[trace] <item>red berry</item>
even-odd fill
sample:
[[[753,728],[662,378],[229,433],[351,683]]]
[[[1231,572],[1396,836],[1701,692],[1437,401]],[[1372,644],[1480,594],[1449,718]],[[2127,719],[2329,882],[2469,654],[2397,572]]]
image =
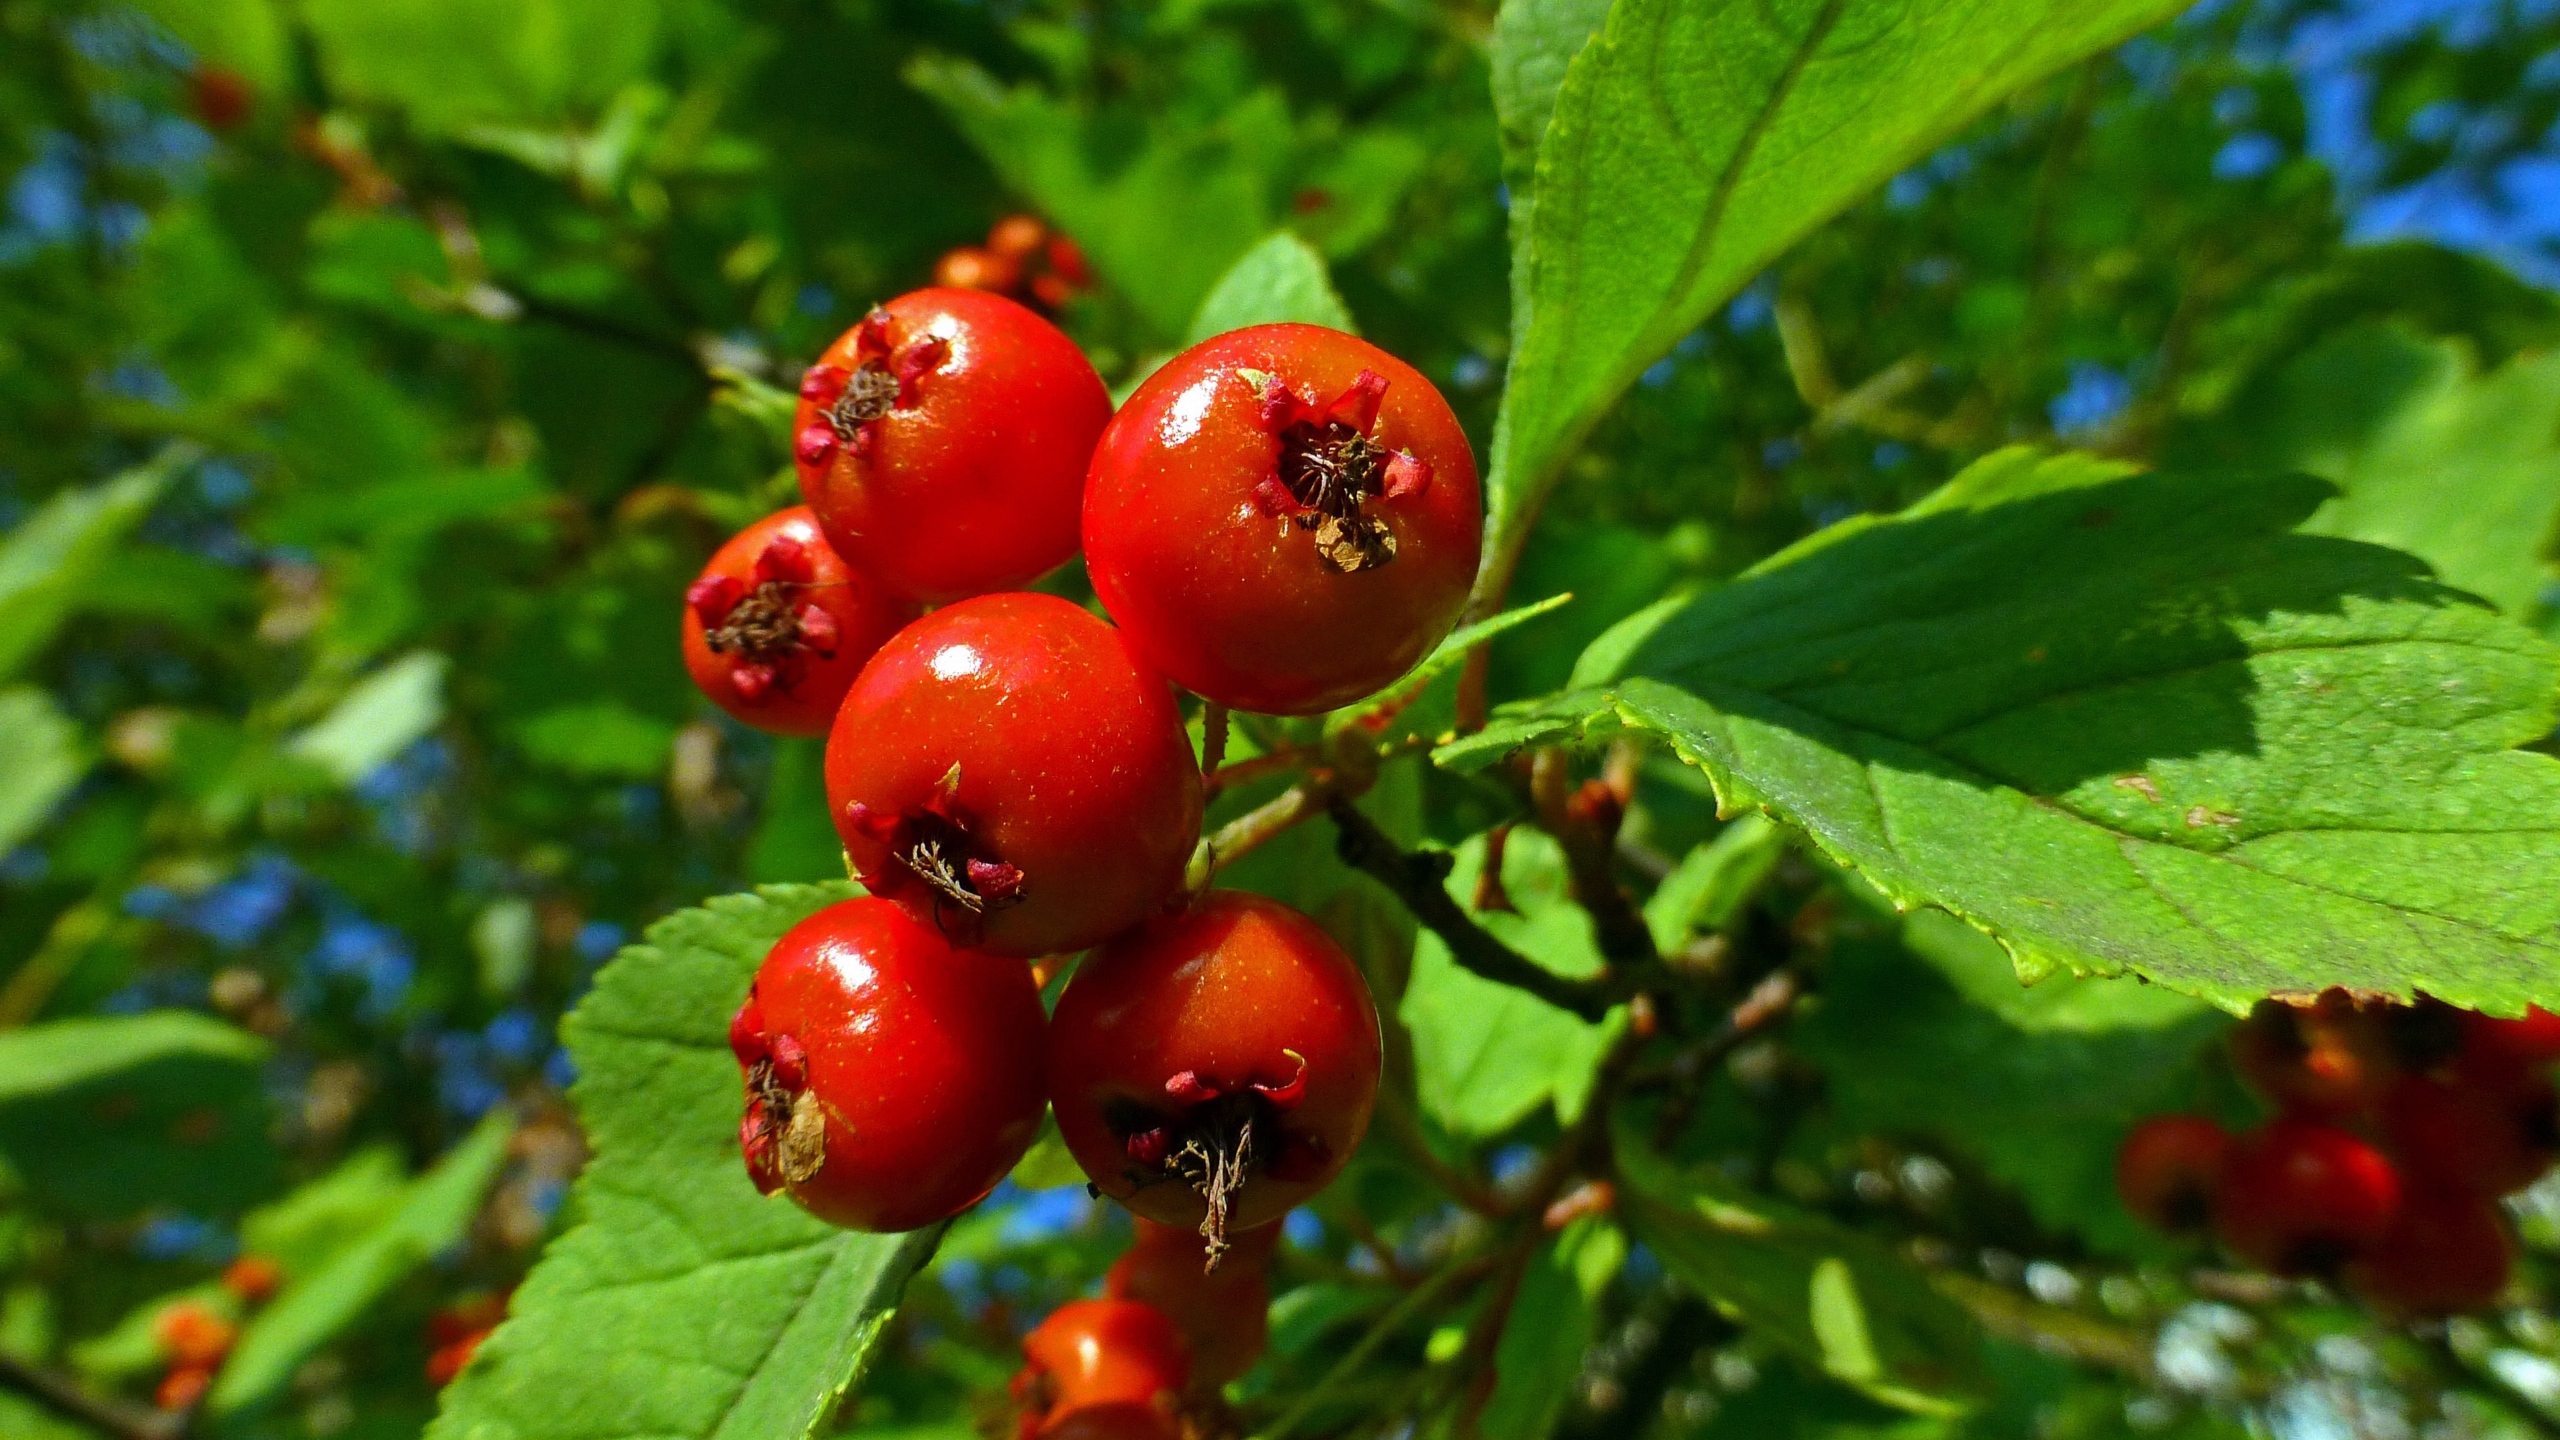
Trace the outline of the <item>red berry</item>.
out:
[[[821,1220],[862,1231],[905,1231],[945,1219],[981,1199],[1020,1160],[1040,1128],[1044,1021],[1039,996],[1024,965],[980,952],[958,949],[887,901],[866,897],[831,905],[788,930],[763,960],[747,1002],[763,1025],[765,1058],[744,1066],[747,1109],[742,1135],[749,1176],[766,1195],[780,1189]]]
[[[2522,1018],[2501,1019],[2473,1014],[2466,1016],[2466,1040],[2470,1046],[2495,1051],[2527,1065],[2547,1066],[2560,1058],[2560,1016],[2539,1006],[2531,1006]]]
[[[2165,1115],[2147,1119],[2130,1133],[2119,1152],[2116,1171],[2117,1188],[2128,1210],[2147,1225],[2172,1234],[2201,1232],[2210,1224],[2216,1188],[2232,1147],[2232,1138],[2217,1122],[2197,1116]]]
[[[252,1305],[260,1304],[271,1298],[282,1283],[283,1273],[279,1262],[269,1256],[251,1254],[241,1256],[227,1266],[221,1278],[222,1286],[245,1303]]]
[[[1367,1127],[1381,1066],[1380,1030],[1368,989],[1353,962],[1309,918],[1276,901],[1244,892],[1211,891],[1187,912],[1157,918],[1094,952],[1077,971],[1059,1001],[1052,1023],[1050,1093],[1063,1139],[1098,1187],[1148,1219],[1201,1230],[1219,1251],[1226,1233],[1268,1225],[1327,1184],[1348,1160]]]
[[[465,1368],[487,1336],[487,1330],[472,1333],[436,1349],[430,1354],[425,1372],[431,1384],[439,1388],[447,1384]]]
[[[167,1372],[155,1391],[154,1404],[162,1411],[175,1412],[191,1409],[202,1397],[213,1381],[215,1372],[213,1366],[182,1364]]]
[[[846,697],[826,751],[827,795],[849,856],[866,886],[965,942],[1021,959],[1079,950],[1115,934],[1152,912],[1179,883],[1198,836],[1204,799],[1198,769],[1169,687],[1134,659],[1119,631],[1067,601],[1038,593],[983,596],[938,611],[904,630],[880,651]]]
[[[1071,289],[1083,289],[1091,284],[1092,278],[1087,258],[1079,245],[1071,237],[1061,234],[1051,237],[1046,248],[1046,256],[1050,272]]]
[[[2383,1132],[2403,1172],[2433,1188],[2491,1198],[2523,1189],[2542,1175],[2560,1155],[2560,1099],[2547,1077],[2520,1074],[2501,1084],[2479,1085],[2459,1070],[2452,1079],[2417,1074],[2401,1078],[2384,1096],[2380,1109]]]
[[[1420,373],[1364,340],[1319,326],[1284,323],[1219,336],[1177,356],[1140,386],[1103,434],[1086,487],[1082,536],[1096,593],[1142,655],[1175,682],[1219,704],[1264,713],[1307,714],[1339,707],[1392,683],[1451,631],[1476,572],[1483,521],[1475,465],[1462,430],[1443,398]]]
[[[1048,229],[1036,216],[1017,214],[999,220],[989,229],[985,248],[989,253],[1018,264],[1030,261],[1048,239]]]
[[[829,347],[805,384],[794,428],[801,489],[839,554],[901,595],[936,603],[1020,586],[1063,563],[1075,552],[1085,467],[1112,407],[1101,380],[1070,339],[1030,309],[985,291],[945,287],[911,292],[878,308]]]
[[[2230,1032],[2234,1066],[2253,1087],[2286,1112],[2335,1118],[2357,1114],[2375,1102],[2392,1077],[2393,1065],[2381,1009],[2360,1008],[2344,991],[2332,989],[2306,1007],[2271,999],[2259,1002],[2245,1022]]]
[[[2277,1275],[2298,1276],[2328,1273],[2380,1237],[2392,1220],[2401,1196],[2401,1179],[2389,1160],[2377,1149],[2348,1132],[2309,1120],[2285,1117],[2239,1140],[2225,1167],[2217,1195],[2216,1222],[2223,1244],[2240,1260]]]
[[[1194,1393],[1210,1394],[1249,1371],[1266,1348],[1270,1298],[1269,1259],[1282,1235],[1277,1224],[1231,1234],[1228,1249],[1214,1269],[1209,1268],[1205,1239],[1195,1229],[1164,1225],[1139,1216],[1135,1241],[1110,1269],[1103,1284],[1106,1297],[1143,1301],[1166,1313],[1184,1339],[1191,1358]]]
[[[154,1319],[153,1334],[163,1352],[177,1365],[210,1368],[218,1365],[229,1352],[238,1335],[234,1323],[196,1300],[180,1300],[165,1307]]]
[[[946,252],[937,263],[934,274],[935,285],[1003,293],[1013,291],[1023,279],[1018,261],[977,247],[959,247]]]
[[[213,131],[231,131],[245,124],[254,107],[256,91],[246,77],[222,67],[206,65],[192,71],[186,81],[190,108],[200,123]]]
[[[2402,1317],[2438,1316],[2487,1308],[2504,1288],[2514,1259],[2514,1241],[2495,1201],[2477,1196],[2422,1189],[2408,1196],[2389,1230],[2348,1265],[2344,1278],[2350,1289],[2377,1309]]]
[[[684,661],[697,686],[725,711],[748,724],[777,734],[825,735],[843,696],[873,652],[919,611],[891,595],[837,557],[806,507],[792,507],[752,524],[722,546],[687,592],[682,625]]]
[[[1189,1380],[1189,1364],[1181,1339],[1169,1318],[1154,1307],[1131,1299],[1076,1300],[1060,1307],[1023,1340],[1026,1365],[1013,1379],[1010,1390],[1020,1413],[1019,1436],[1030,1440],[1180,1440],[1179,1399]]]

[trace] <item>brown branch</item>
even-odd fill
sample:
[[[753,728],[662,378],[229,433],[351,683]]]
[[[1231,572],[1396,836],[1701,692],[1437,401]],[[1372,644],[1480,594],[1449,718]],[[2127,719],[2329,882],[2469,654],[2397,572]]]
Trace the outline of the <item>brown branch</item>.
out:
[[[1543,828],[1557,840],[1566,860],[1573,897],[1593,919],[1596,945],[1610,965],[1648,972],[1659,967],[1660,957],[1648,925],[1615,875],[1614,841],[1623,819],[1626,800],[1604,781],[1594,781],[1576,790],[1571,784],[1568,756],[1561,748],[1551,747],[1537,751],[1531,764],[1531,797]]]
[[[1591,1020],[1599,1020],[1638,988],[1608,971],[1582,979],[1567,979],[1541,967],[1478,926],[1447,892],[1445,882],[1454,860],[1441,852],[1406,853],[1346,798],[1333,795],[1324,802],[1338,829],[1338,851],[1345,863],[1379,881],[1400,899],[1420,923],[1441,938],[1459,965],[1480,977],[1523,990],[1552,1005]]]
[[[96,1395],[68,1377],[14,1355],[0,1352],[0,1388],[26,1396],[60,1415],[123,1440],[177,1440],[188,1428],[185,1414],[153,1410],[111,1397]]]

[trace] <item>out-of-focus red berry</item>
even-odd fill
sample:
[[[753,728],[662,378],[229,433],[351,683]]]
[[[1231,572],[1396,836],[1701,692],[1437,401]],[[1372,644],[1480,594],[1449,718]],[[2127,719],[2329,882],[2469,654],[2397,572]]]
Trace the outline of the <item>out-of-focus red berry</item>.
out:
[[[155,1319],[153,1333],[162,1350],[179,1366],[213,1367],[220,1363],[237,1339],[237,1325],[197,1300],[180,1300],[164,1308]]]
[[[1215,1269],[1208,1269],[1205,1238],[1192,1228],[1166,1225],[1138,1216],[1136,1239],[1105,1276],[1105,1297],[1143,1301],[1166,1313],[1186,1342],[1191,1358],[1191,1385],[1194,1395],[1210,1394],[1249,1371],[1266,1348],[1270,1299],[1269,1260],[1281,1237],[1281,1226],[1274,1224],[1230,1234],[1228,1248]]]
[[[985,249],[992,254],[1019,264],[1031,260],[1041,249],[1049,234],[1046,225],[1036,217],[1025,214],[1016,214],[999,219],[989,230]]]
[[[2150,1227],[2173,1234],[2202,1232],[2211,1222],[2215,1192],[2234,1145],[2230,1134],[2209,1118],[2185,1115],[2162,1115],[2144,1121],[2129,1134],[2119,1152],[2116,1171],[2117,1187],[2128,1210]]]
[[[167,1371],[155,1390],[154,1403],[161,1411],[172,1412],[186,1411],[196,1405],[210,1386],[215,1374],[214,1367],[182,1364]]]
[[[240,1256],[226,1268],[220,1280],[224,1287],[244,1302],[252,1305],[261,1304],[272,1297],[283,1281],[283,1272],[279,1263],[271,1257],[253,1254]]]
[[[2403,1187],[2397,1170],[2379,1150],[2349,1132],[2315,1121],[2286,1117],[2240,1139],[2224,1169],[2216,1200],[2216,1227],[2225,1246],[2239,1259],[2275,1275],[2292,1276],[2327,1275],[2382,1236],[2396,1215]]]
[[[2495,1201],[2478,1196],[2425,1189],[2407,1196],[2392,1226],[2348,1265],[2344,1277],[2349,1289],[2377,1309],[2403,1317],[2441,1316],[2487,1308],[2505,1287],[2515,1254],[2513,1237]]]
[[[945,253],[936,264],[933,283],[942,286],[1005,293],[1015,290],[1022,280],[1021,266],[1018,261],[978,247],[958,247]]]
[[[2231,1035],[2232,1060],[2244,1079],[2278,1107],[2290,1113],[2338,1119],[2370,1107],[2390,1081],[2394,1069],[2377,1009],[2360,1008],[2345,991],[2332,989],[2308,1007],[2272,1000],[2261,1001]]]
[[[2479,1085],[2459,1073],[2451,1080],[2416,1074],[2399,1079],[2383,1097],[2380,1112],[2382,1131],[2403,1172],[2415,1182],[2443,1191],[2493,1197],[2523,1189],[2541,1176],[2560,1155],[2560,1098],[2549,1079],[2537,1075],[2519,1076],[2505,1084]]]
[[[197,120],[207,128],[219,132],[237,129],[247,121],[254,109],[255,89],[244,76],[220,66],[202,65],[189,74],[187,81],[189,107]]]

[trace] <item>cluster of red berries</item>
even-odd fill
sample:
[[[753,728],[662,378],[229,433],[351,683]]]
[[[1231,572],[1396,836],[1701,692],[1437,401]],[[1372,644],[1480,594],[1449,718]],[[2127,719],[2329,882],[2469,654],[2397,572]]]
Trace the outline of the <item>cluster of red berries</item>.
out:
[[[1261,896],[1186,886],[1206,793],[1175,684],[1217,706],[1291,716],[1329,711],[1388,687],[1451,631],[1477,564],[1482,510],[1472,453],[1442,396],[1412,368],[1353,336],[1310,325],[1260,326],[1215,338],[1167,362],[1115,414],[1101,381],[1072,341],[1031,310],[987,291],[936,287],[888,301],[830,346],[803,381],[794,448],[805,506],[767,518],[724,545],[685,597],[684,652],[704,693],[749,725],[827,737],[825,790],[849,863],[870,894],[811,915],[774,945],[729,1028],[746,1095],[740,1140],[750,1178],[837,1225],[889,1232],[932,1224],[980,1200],[1025,1154],[1046,1106],[1092,1184],[1146,1218],[1198,1234],[1194,1262],[1209,1271],[1338,1174],[1366,1129],[1382,1059],[1375,1005],[1355,964],[1305,915]],[[1108,621],[1064,599],[1019,589],[1081,550]],[[1037,976],[1089,949],[1048,1015]],[[1090,1387],[1060,1377],[1051,1410],[1080,1410]],[[1225,1370],[1220,1352],[1191,1345],[1191,1378]]]
[[[1091,285],[1091,274],[1081,248],[1066,234],[1053,232],[1035,216],[1016,214],[997,221],[990,229],[984,246],[958,246],[944,253],[934,269],[936,285],[993,292],[1055,312]]]
[[[2154,1117],[2133,1130],[2118,1157],[2117,1186],[2128,1208],[2146,1223],[2177,1234],[2213,1230],[2233,1258],[2276,1275],[2334,1278],[2378,1310],[2397,1315],[2441,1315],[2482,1308],[2505,1288],[2515,1245],[2498,1200],[2531,1184],[2560,1156],[2560,1104],[2549,1071],[2560,1055],[2560,1017],[2536,1007],[2520,1020],[2493,1019],[2422,998],[2413,1006],[2362,1002],[2333,989],[2306,1007],[2263,1001],[2231,1037],[2234,1068],[2280,1112],[2254,1131],[2234,1136],[2209,1119],[2180,1115]]]
[[[1277,1226],[1239,1234],[1215,1270],[1204,1265],[1204,1242],[1197,1233],[1140,1218],[1135,1241],[1108,1272],[1102,1298],[1073,1301],[1053,1311],[1023,1342],[1026,1364],[1010,1384],[1017,1440],[1174,1440],[1227,1428],[1214,1423],[1223,1386],[1248,1372],[1266,1345],[1270,1258],[1280,1235]]]
[[[172,1412],[190,1411],[203,1396],[238,1339],[240,1323],[247,1313],[268,1302],[282,1283],[282,1270],[272,1258],[249,1254],[232,1262],[222,1273],[220,1297],[179,1299],[166,1306],[152,1319],[152,1338],[168,1365],[153,1397],[158,1408]]]

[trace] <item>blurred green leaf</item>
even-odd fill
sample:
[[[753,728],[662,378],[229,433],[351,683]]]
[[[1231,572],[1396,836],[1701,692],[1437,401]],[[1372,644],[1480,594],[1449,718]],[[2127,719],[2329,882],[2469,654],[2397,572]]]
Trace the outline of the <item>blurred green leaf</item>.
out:
[[[1583,1373],[1586,1350],[1595,1338],[1603,1294],[1624,1263],[1627,1247],[1624,1233],[1605,1219],[1586,1215],[1570,1223],[1542,1247],[1524,1272],[1494,1357],[1496,1385],[1481,1417],[1482,1433],[1492,1440],[1540,1440],[1551,1432]]]
[[[242,1254],[273,1259],[290,1282],[313,1274],[326,1262],[381,1227],[401,1205],[411,1183],[396,1149],[386,1144],[362,1149],[322,1175],[243,1217],[239,1234]]]
[[[352,687],[324,717],[292,737],[285,747],[292,756],[317,765],[350,785],[433,730],[444,715],[443,681],[450,664],[444,655],[420,650],[382,667]]]
[[[1937,1291],[1922,1272],[1881,1241],[1726,1185],[1699,1172],[1679,1170],[1643,1146],[1637,1133],[1621,1131],[1620,1213],[1636,1240],[1652,1249],[1672,1276],[1794,1357],[1879,1401],[1922,1413],[1947,1414],[1968,1408],[1983,1390],[1980,1334],[1968,1314]]]
[[[2008,94],[2184,9],[2188,0],[1997,0],[1917,11],[1900,0],[1796,0],[1742,7],[1715,0],[1617,0],[1602,30],[1568,64],[1539,148],[1534,190],[1514,197],[1514,349],[1486,492],[1494,544],[1511,545],[1576,446],[1641,373],[1788,247]],[[1520,49],[1497,61],[1508,131],[1524,136],[1534,124],[1547,74],[1589,12],[1560,2],[1523,13],[1497,38]]]
[[[664,774],[676,727],[666,720],[640,713],[616,700],[598,700],[550,708],[526,719],[517,729],[517,741],[529,757],[572,774],[630,779],[650,779]]]
[[[193,452],[174,446],[149,463],[97,485],[59,492],[0,539],[0,682],[18,675],[49,643],[101,567],[154,504],[173,474],[191,461]]]
[[[397,1206],[376,1226],[306,1275],[292,1275],[278,1295],[245,1326],[205,1402],[214,1415],[227,1415],[259,1404],[280,1392],[303,1361],[362,1318],[381,1296],[434,1257],[463,1240],[504,1163],[516,1120],[502,1109],[487,1116],[439,1162],[404,1190]]]
[[[817,1430],[864,1368],[909,1276],[932,1252],[940,1227],[907,1235],[861,1235],[822,1224],[781,1197],[758,1197],[737,1157],[736,1127],[743,1103],[725,1026],[771,943],[795,921],[852,892],[841,885],[769,887],[668,916],[608,965],[566,1025],[579,1076],[572,1093],[595,1150],[570,1202],[581,1223],[554,1243],[514,1297],[510,1315],[446,1392],[431,1440],[512,1440],[593,1435],[601,1423],[620,1433],[673,1437],[801,1437]]]
[[[92,761],[75,724],[59,710],[48,693],[31,685],[0,688],[0,733],[9,737],[6,747],[0,747],[0,855],[4,855],[36,832],[56,805],[85,775]]]
[[[1716,932],[1730,925],[1786,851],[1786,829],[1762,814],[1739,815],[1710,842],[1694,848],[1658,886],[1643,908],[1658,949],[1673,953],[1697,931]]]
[[[1517,208],[1534,178],[1535,163],[1570,62],[1600,30],[1609,12],[1611,0],[1504,0],[1496,19],[1490,56],[1492,94],[1500,128],[1505,176]]]
[[[1550,1102],[1563,1121],[1575,1119],[1588,1096],[1595,1068],[1621,1018],[1591,1023],[1513,988],[1480,978],[1456,965],[1443,942],[1426,930],[1417,939],[1410,978],[1399,1012],[1413,1039],[1417,1089],[1427,1112],[1454,1135],[1476,1139],[1498,1135]],[[1541,831],[1519,827],[1507,837],[1501,873],[1502,889],[1517,912],[1479,910],[1474,916],[1487,930],[1554,973],[1576,978],[1602,969],[1589,914],[1571,900],[1561,849]],[[1463,906],[1475,903],[1487,845],[1481,835],[1459,845],[1448,888]]]
[[[810,882],[845,873],[844,851],[826,802],[823,774],[824,740],[784,736],[775,742],[773,769],[765,789],[763,808],[745,860],[749,878],[759,883]]]
[[[237,72],[267,98],[282,98],[289,81],[290,42],[285,21],[273,0],[144,0],[136,7],[160,23],[204,61]]]
[[[2087,457],[2010,451],[1987,458],[1899,517],[1852,519],[1820,532],[1724,589],[1640,617],[1593,647],[1613,658],[1587,679],[1605,686],[1526,708],[1441,753],[1454,763],[1480,763],[1537,736],[1650,731],[1708,774],[1725,808],[1768,807],[1903,905],[1940,905],[1998,937],[2030,978],[2056,970],[2139,975],[2238,1009],[2271,992],[2430,993],[2459,1005],[2514,1013],[2560,982],[2560,761],[2511,748],[2549,734],[2560,689],[2560,652],[2423,574],[2411,558],[2367,544],[2285,533],[2329,498],[2323,481],[2230,474],[2136,475]]]
[[[476,122],[557,121],[597,109],[643,73],[659,44],[660,7],[655,0],[300,0],[300,16],[316,41],[322,67],[334,87],[355,98],[405,109],[412,125],[447,134]]]
[[[1229,331],[1264,324],[1291,322],[1319,325],[1357,334],[1357,327],[1331,284],[1323,257],[1295,235],[1283,230],[1269,235],[1235,261],[1203,300],[1183,343],[1196,344]]]
[[[126,1216],[162,1203],[200,1210],[233,1210],[262,1192],[275,1168],[261,1073],[270,1046],[254,1035],[192,1011],[162,1010],[128,1017],[64,1019],[0,1033],[0,1149],[39,1192],[58,1205],[95,1216]]]

